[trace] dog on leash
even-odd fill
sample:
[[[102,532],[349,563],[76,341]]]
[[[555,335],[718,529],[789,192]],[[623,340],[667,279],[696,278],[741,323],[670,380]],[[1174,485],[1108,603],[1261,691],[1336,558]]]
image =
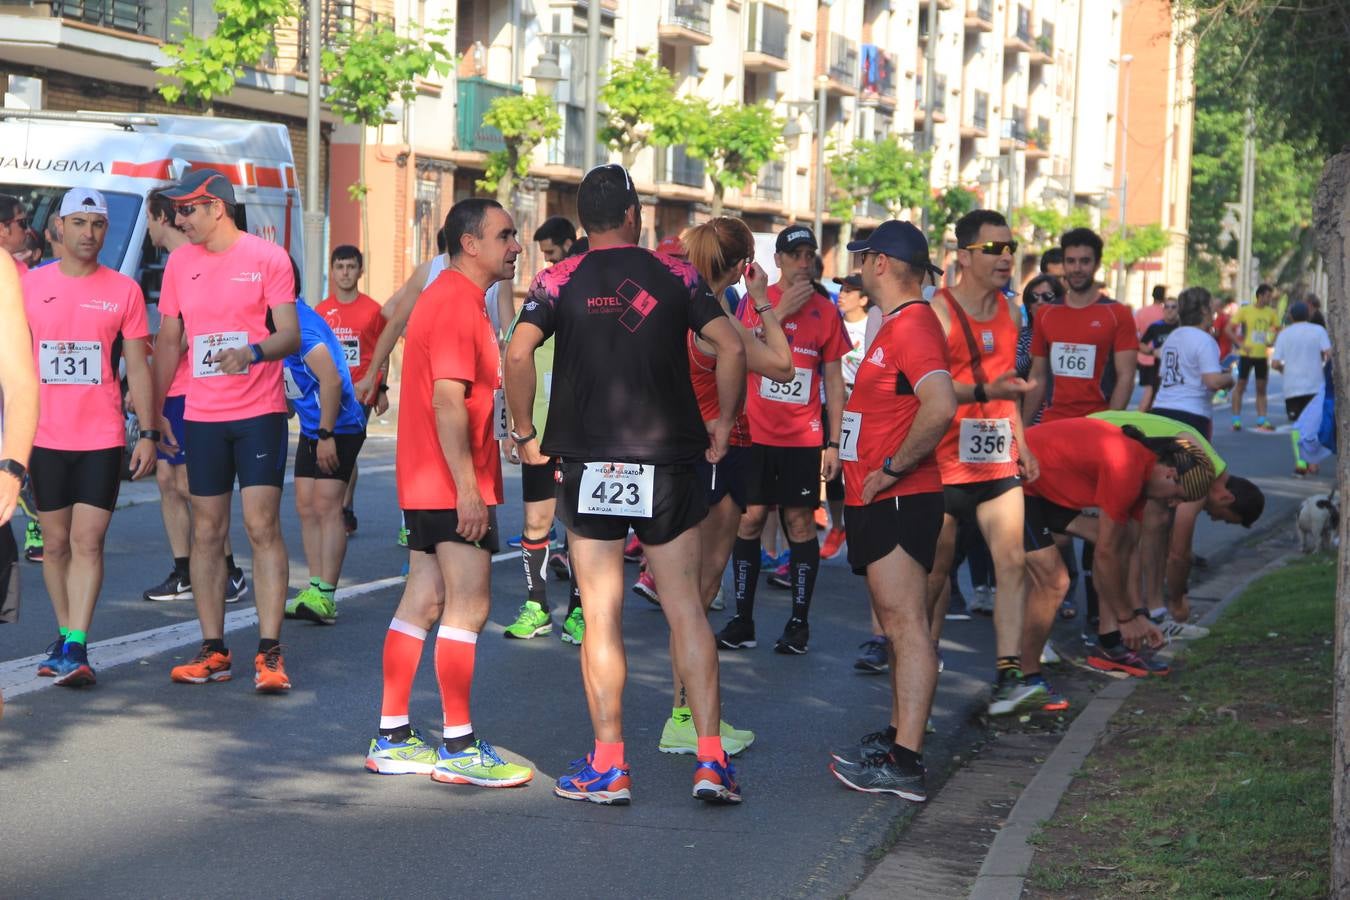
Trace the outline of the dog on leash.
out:
[[[1309,497],[1302,504],[1297,520],[1297,524],[1302,552],[1308,554],[1318,551],[1329,551],[1338,538],[1340,512],[1336,497],[1336,491],[1334,487],[1329,495]]]

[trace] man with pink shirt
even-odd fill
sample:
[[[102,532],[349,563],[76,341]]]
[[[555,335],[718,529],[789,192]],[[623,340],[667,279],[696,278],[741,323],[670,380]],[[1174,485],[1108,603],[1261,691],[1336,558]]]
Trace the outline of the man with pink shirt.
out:
[[[200,169],[163,194],[175,204],[175,222],[191,242],[171,254],[164,272],[159,307],[163,317],[154,363],[158,398],[166,396],[177,368],[184,336],[190,361],[182,437],[192,449],[187,463],[193,522],[189,569],[204,643],[193,660],[172,670],[173,681],[198,684],[230,679],[231,657],[224,643],[225,537],[229,530],[231,494],[238,478],[245,524],[253,552],[253,570],[260,639],[254,662],[256,690],[265,693],[285,692],[292,686],[284,667],[279,638],[289,574],[288,558],[279,523],[281,492],[285,473],[288,433],[281,361],[300,346],[291,261],[283,248],[236,228],[234,216],[236,201],[231,183],[217,170]],[[166,449],[174,449],[179,439],[166,419],[162,424]]]
[[[29,216],[20,199],[8,194],[0,194],[0,250],[10,255],[21,279],[30,268],[17,255],[26,251],[26,243],[29,226]]]
[[[147,358],[148,323],[143,294],[135,281],[100,264],[98,258],[108,232],[108,207],[104,196],[95,190],[73,189],[61,201],[63,257],[57,264],[30,271],[23,280],[24,301],[39,378],[39,421],[28,471],[44,539],[43,575],[61,634],[37,669],[40,676],[53,676],[59,686],[93,685],[97,677],[87,658],[87,638],[103,577],[103,544],[123,476],[125,433],[118,373],[118,353],[125,360],[131,395],[140,408],[152,408],[153,384]],[[130,459],[131,476],[138,479],[153,469],[158,432],[143,429]]]
[[[1159,362],[1156,356],[1140,352],[1138,356],[1138,378],[1142,393],[1138,409],[1144,413],[1151,407],[1158,385]],[[1165,285],[1155,285],[1152,290],[1152,304],[1135,311],[1133,316],[1137,332],[1141,342],[1145,333],[1151,325],[1163,319],[1166,290]]]

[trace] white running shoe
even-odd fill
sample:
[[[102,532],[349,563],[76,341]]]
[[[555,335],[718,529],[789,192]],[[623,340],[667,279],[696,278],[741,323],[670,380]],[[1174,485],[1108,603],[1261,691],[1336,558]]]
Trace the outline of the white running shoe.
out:
[[[1047,665],[1053,665],[1061,663],[1063,660],[1054,648],[1052,643],[1047,641],[1042,650],[1040,657],[1040,663]]]
[[[1164,636],[1171,640],[1193,640],[1207,637],[1210,633],[1210,629],[1197,625],[1177,622],[1168,614],[1158,626]]]

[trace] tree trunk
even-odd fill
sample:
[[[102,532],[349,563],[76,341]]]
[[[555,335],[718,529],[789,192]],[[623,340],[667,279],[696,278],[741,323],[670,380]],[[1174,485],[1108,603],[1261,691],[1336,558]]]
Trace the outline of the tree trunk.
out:
[[[359,174],[361,189],[359,208],[362,231],[362,247],[363,253],[369,254],[371,249],[370,226],[368,210],[368,191],[369,187],[366,180],[367,128],[362,125],[361,134],[359,164]],[[364,268],[362,275],[362,291],[369,293],[370,268]],[[308,298],[311,305],[316,307],[322,298]]]
[[[508,145],[506,165],[504,170],[498,180],[496,192],[496,200],[507,210],[512,209],[511,200],[514,187],[515,173],[520,151]]]
[[[639,146],[629,145],[624,147],[621,154],[622,165],[630,172],[635,164],[638,154],[642,148]]]
[[[1337,435],[1338,447],[1337,466],[1337,484],[1345,484],[1350,476],[1350,416],[1346,409],[1346,390],[1350,383],[1350,149],[1332,158],[1325,167],[1315,196],[1313,226],[1318,250],[1322,255],[1329,274],[1326,316],[1333,345],[1333,369],[1337,398]],[[1350,609],[1346,608],[1350,589],[1350,516],[1341,516],[1339,536],[1337,600],[1335,612],[1335,660],[1333,718],[1331,877],[1331,897],[1350,897]]]
[[[850,255],[846,249],[848,244],[852,239],[854,228],[851,216],[846,216],[841,220],[839,238],[836,247],[834,263],[834,275],[839,278],[846,277],[850,272],[851,266],[849,265]],[[821,240],[821,236],[817,236],[817,240]]]
[[[715,218],[723,215],[724,199],[724,187],[721,182],[714,178],[712,179],[713,189],[713,200],[711,206],[711,217]]]

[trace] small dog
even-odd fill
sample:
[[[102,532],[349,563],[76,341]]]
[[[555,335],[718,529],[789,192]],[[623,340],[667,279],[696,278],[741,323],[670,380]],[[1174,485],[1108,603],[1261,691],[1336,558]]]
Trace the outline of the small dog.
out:
[[[1338,543],[1339,519],[1340,513],[1335,491],[1334,487],[1329,495],[1309,497],[1303,502],[1297,521],[1302,553],[1308,554],[1318,551],[1329,551],[1334,543]]]

